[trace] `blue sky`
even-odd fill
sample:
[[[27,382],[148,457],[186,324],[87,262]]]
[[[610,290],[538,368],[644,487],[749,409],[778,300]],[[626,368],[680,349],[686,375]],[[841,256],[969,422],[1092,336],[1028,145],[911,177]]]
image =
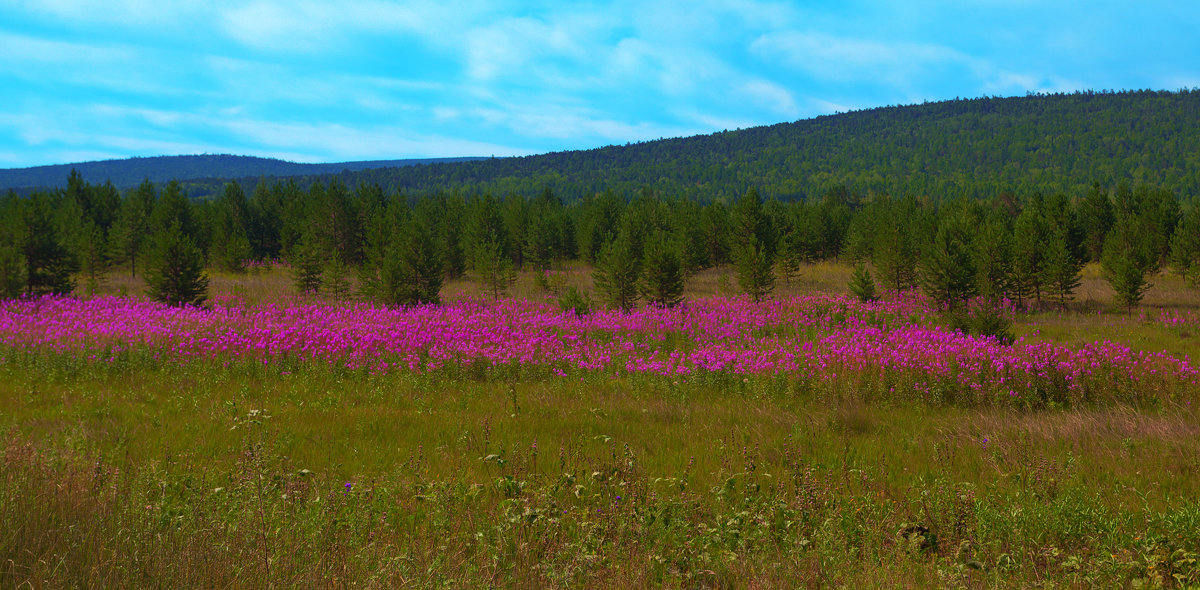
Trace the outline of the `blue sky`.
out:
[[[586,148],[774,123],[853,109],[955,98],[1083,89],[1200,88],[1200,4],[1185,0],[1048,2],[1017,0],[779,2],[695,0],[593,2],[341,1],[0,0],[0,167],[18,167],[122,157],[203,153],[235,153],[313,162],[419,157],[517,155]]]

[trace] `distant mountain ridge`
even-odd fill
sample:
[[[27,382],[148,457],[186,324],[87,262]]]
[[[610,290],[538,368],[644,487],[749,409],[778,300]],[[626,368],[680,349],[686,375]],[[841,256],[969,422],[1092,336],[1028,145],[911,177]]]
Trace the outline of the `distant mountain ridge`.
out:
[[[383,160],[308,164],[268,158],[222,154],[142,157],[9,169],[0,169],[0,189],[51,188],[65,186],[71,169],[77,170],[83,179],[92,183],[112,182],[119,190],[135,186],[147,178],[153,183],[162,183],[172,180],[188,181],[217,178],[280,177],[341,173],[348,170],[354,172],[377,168],[395,168],[415,165],[472,161],[483,158],[468,157]]]
[[[520,157],[397,161],[412,165],[389,166],[390,161],[332,164],[300,164],[232,156],[193,156],[191,174],[176,174],[190,198],[203,199],[222,193],[225,182],[237,179],[248,193],[258,180],[295,182],[300,189],[336,179],[348,186],[377,185],[387,191],[421,194],[443,191],[537,196],[547,189],[569,202],[608,190],[627,197],[648,187],[663,197],[730,201],[754,187],[766,198],[813,199],[834,192],[843,195],[907,195],[935,200],[950,197],[987,198],[1007,193],[1025,197],[1034,193],[1083,195],[1095,182],[1107,187],[1144,184],[1168,189],[1184,202],[1200,197],[1200,89],[1176,91],[1111,91],[961,99],[902,106],[887,106],[733,131]],[[47,171],[41,182],[48,186],[63,185],[72,166],[91,182],[104,182],[78,163]],[[134,170],[113,184],[137,183],[148,175],[136,166],[142,159],[115,161]],[[273,168],[234,169],[225,162],[273,162]],[[11,185],[7,175],[16,171],[0,171],[0,190]],[[149,176],[158,183],[169,177]]]

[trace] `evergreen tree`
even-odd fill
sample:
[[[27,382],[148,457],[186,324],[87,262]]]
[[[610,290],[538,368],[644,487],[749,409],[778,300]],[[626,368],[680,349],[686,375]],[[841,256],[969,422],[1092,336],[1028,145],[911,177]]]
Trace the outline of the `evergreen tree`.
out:
[[[1044,242],[1049,232],[1040,198],[1026,205],[1015,221],[1012,245],[1012,278],[1011,291],[1020,302],[1032,297],[1040,302],[1043,288],[1044,268]]]
[[[289,260],[293,281],[298,292],[302,294],[314,294],[319,292],[323,279],[323,274],[326,258],[319,243],[319,239],[307,233],[297,244],[293,245]]]
[[[74,290],[74,282],[71,275],[77,268],[76,261],[67,247],[60,231],[52,224],[49,209],[50,205],[44,195],[34,195],[24,209],[24,226],[22,252],[26,266],[26,293],[35,296],[49,293],[56,294],[68,294]]]
[[[202,254],[189,237],[183,233],[181,224],[176,222],[158,233],[153,242],[153,252],[145,274],[148,296],[157,301],[176,306],[201,305],[207,298],[208,279],[204,271]]]
[[[322,279],[320,287],[329,297],[337,301],[345,300],[351,292],[349,278],[350,269],[337,254],[329,257],[322,270]]]
[[[482,241],[475,245],[472,258],[474,268],[483,287],[486,291],[491,293],[493,300],[498,300],[501,296],[506,294],[509,288],[515,281],[516,277],[512,259],[505,251],[501,242],[491,241]]]
[[[142,253],[150,236],[150,217],[155,205],[156,193],[154,185],[145,179],[138,188],[128,193],[119,206],[114,224],[109,235],[109,256],[115,264],[128,263],[131,277],[136,276],[138,258]]]
[[[639,280],[641,273],[640,261],[634,251],[627,229],[623,229],[616,239],[603,248],[593,273],[596,289],[607,304],[625,311],[631,310],[640,296],[639,287]]]
[[[762,301],[774,288],[773,262],[770,251],[760,240],[752,236],[749,241],[737,249],[735,253],[735,264],[739,286],[756,302]]]
[[[1141,300],[1146,290],[1150,287],[1147,277],[1154,264],[1150,246],[1144,238],[1137,230],[1136,220],[1129,217],[1119,216],[1105,241],[1104,251],[1102,255],[1102,266],[1105,279],[1113,289],[1117,303],[1126,307],[1130,312]]]
[[[1085,247],[1088,259],[1094,262],[1100,261],[1105,237],[1111,228],[1114,221],[1113,207],[1108,195],[1102,189],[1098,183],[1094,183],[1078,207],[1086,236],[1085,241]]]
[[[238,182],[231,182],[226,184],[223,196],[213,205],[212,236],[210,242],[210,258],[214,264],[227,271],[238,273],[245,271],[245,264],[252,254],[248,233],[250,206]]]
[[[1063,229],[1054,230],[1045,245],[1045,254],[1043,270],[1044,275],[1043,280],[1048,295],[1063,309],[1073,297],[1074,290],[1081,284],[1081,270],[1084,263],[1073,253],[1067,231]]]
[[[1170,260],[1171,267],[1191,284],[1195,285],[1200,283],[1200,203],[1195,203],[1181,217],[1177,228],[1172,236],[1170,252]]]
[[[16,246],[0,245],[0,299],[11,299],[19,297],[26,288],[27,276],[27,270],[24,256]]]
[[[976,290],[980,296],[994,303],[1009,296],[1012,264],[1011,251],[1011,235],[1003,220],[998,215],[993,215],[984,222],[973,242],[972,261],[976,270]]]
[[[418,305],[439,303],[444,274],[443,259],[433,238],[433,234],[425,222],[413,219],[403,229],[402,235],[391,247],[385,266],[380,272],[381,298],[387,305]],[[494,291],[494,296],[498,297],[498,292]],[[500,256],[504,261],[508,258]]]
[[[865,264],[860,261],[856,266],[850,282],[848,286],[851,293],[857,297],[861,302],[871,302],[878,299],[876,292],[875,282],[866,268]]]
[[[678,250],[661,236],[648,240],[644,254],[642,280],[642,294],[649,303],[660,306],[673,307],[683,301],[684,273]]]
[[[976,294],[976,270],[971,256],[972,246],[969,229],[965,220],[959,217],[951,217],[943,219],[930,249],[922,261],[920,272],[921,285],[926,294],[939,304],[954,307],[970,298]]]
[[[915,213],[915,202],[905,201],[864,213],[863,217],[868,221],[862,225],[867,245],[864,250],[870,253],[872,261],[880,276],[882,283],[888,288],[898,292],[916,287],[918,280],[917,270],[919,257],[914,235],[913,220]]]

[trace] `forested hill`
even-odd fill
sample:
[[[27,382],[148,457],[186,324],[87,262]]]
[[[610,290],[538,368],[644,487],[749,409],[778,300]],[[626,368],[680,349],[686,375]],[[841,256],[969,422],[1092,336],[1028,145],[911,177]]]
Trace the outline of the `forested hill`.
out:
[[[795,198],[822,194],[840,185],[859,195],[880,194],[940,197],[959,195],[986,197],[1006,192],[1024,196],[1035,192],[1080,195],[1095,182],[1112,187],[1124,180],[1167,188],[1185,200],[1200,192],[1200,90],[1173,92],[1088,92],[1004,98],[984,98],[878,108],[742,130],[579,151],[402,168],[375,169],[336,175],[350,187],[362,182],[415,193],[440,190],[533,196],[549,188],[568,201],[609,189],[626,196],[648,186],[665,196],[695,197],[703,201],[733,197],[754,186],[766,197]],[[219,193],[219,184],[189,185],[192,197]],[[296,178],[303,188],[316,177]]]
[[[478,158],[447,158],[362,161],[320,164],[306,164],[259,157],[227,155],[187,155],[120,159],[14,169],[0,169],[0,188],[49,188],[66,186],[71,169],[77,170],[83,180],[93,183],[111,182],[118,188],[122,189],[136,186],[147,178],[156,184],[172,180],[189,181],[199,179],[259,177],[264,176],[278,177],[327,174],[387,167],[393,168],[442,162],[460,162],[473,160]]]

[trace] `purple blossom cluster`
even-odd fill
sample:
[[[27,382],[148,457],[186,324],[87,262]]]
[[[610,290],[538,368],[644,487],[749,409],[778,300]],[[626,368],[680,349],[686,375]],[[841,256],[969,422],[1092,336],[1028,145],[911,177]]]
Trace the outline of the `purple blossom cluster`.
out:
[[[297,301],[254,306],[218,305],[209,309],[176,308],[131,298],[48,298],[0,303],[0,345],[68,353],[89,352],[105,359],[126,350],[147,350],[165,359],[249,359],[267,364],[285,358],[380,371],[430,371],[463,363],[540,365],[560,374],[579,369],[612,373],[647,373],[683,377],[719,371],[739,375],[770,374],[874,389],[902,384],[918,390],[946,390],[993,396],[1019,396],[1051,388],[1077,398],[1121,383],[1175,389],[1200,384],[1200,372],[1188,360],[1134,350],[1106,340],[1079,347],[1020,339],[1008,346],[991,338],[965,335],[938,325],[936,308],[916,295],[868,304],[838,296],[814,295],[755,303],[745,298],[704,298],[673,309],[646,307],[627,313],[600,311],[582,317],[562,312],[552,300],[458,301],[446,305],[395,309],[364,304],[337,305]]]

